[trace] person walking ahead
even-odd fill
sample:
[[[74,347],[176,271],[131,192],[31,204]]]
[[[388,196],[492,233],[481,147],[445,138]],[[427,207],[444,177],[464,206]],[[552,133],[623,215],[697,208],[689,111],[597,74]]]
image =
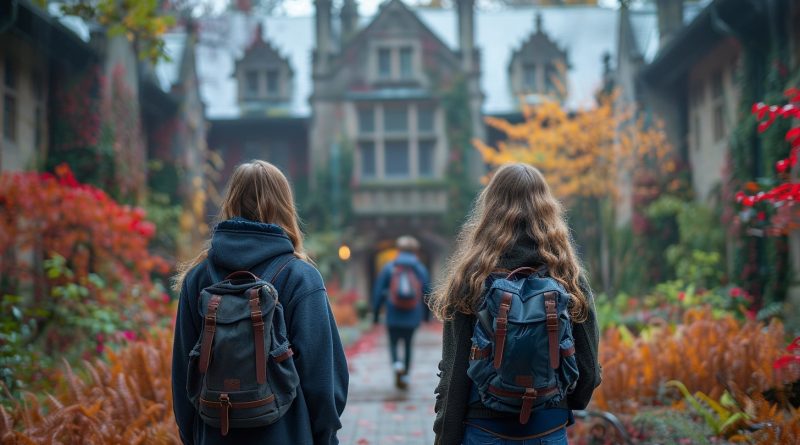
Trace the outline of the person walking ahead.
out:
[[[592,297],[573,249],[561,205],[552,195],[543,175],[536,168],[523,164],[511,164],[500,168],[480,195],[470,218],[463,227],[442,286],[431,298],[431,309],[438,318],[444,320],[440,382],[436,390],[434,433],[436,445],[509,444],[567,444],[565,426],[572,422],[571,409],[584,409],[602,378],[598,361],[598,330]]]
[[[336,445],[347,394],[349,377],[344,353],[322,278],[305,253],[289,183],[279,169],[264,161],[257,160],[237,166],[230,181],[209,246],[181,271],[175,281],[180,295],[175,331],[172,367],[172,389],[175,417],[183,444],[263,444]]]
[[[395,386],[406,390],[409,380],[408,376],[412,359],[412,344],[414,332],[419,326],[423,318],[428,319],[429,313],[425,304],[425,296],[429,294],[430,288],[428,271],[415,254],[419,249],[419,242],[411,236],[402,236],[396,240],[396,246],[399,251],[397,258],[384,266],[376,282],[373,293],[373,306],[374,322],[378,323],[379,313],[384,303],[387,305],[386,322],[389,337],[390,355],[395,374]],[[403,361],[399,361],[398,348],[401,339],[404,344],[404,353]]]

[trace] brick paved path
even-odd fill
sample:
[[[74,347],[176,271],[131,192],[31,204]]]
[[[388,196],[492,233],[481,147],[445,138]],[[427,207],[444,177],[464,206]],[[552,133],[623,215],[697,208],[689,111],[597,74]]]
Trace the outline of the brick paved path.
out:
[[[437,323],[421,327],[415,334],[410,388],[405,391],[395,390],[393,373],[391,368],[385,326],[379,326],[368,332],[347,351],[350,374],[350,387],[347,405],[342,418],[343,427],[338,434],[341,445],[382,445],[386,444],[431,445],[433,441],[433,390],[438,382],[437,365],[441,355],[441,325]]]

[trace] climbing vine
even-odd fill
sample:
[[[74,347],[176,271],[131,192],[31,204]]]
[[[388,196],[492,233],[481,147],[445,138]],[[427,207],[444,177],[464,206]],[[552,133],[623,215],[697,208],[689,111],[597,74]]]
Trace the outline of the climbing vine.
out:
[[[755,194],[774,185],[781,174],[773,168],[777,162],[789,156],[790,145],[783,139],[790,126],[788,120],[781,119],[768,125],[758,122],[765,115],[759,116],[760,109],[752,110],[752,104],[762,101],[772,104],[782,103],[786,100],[783,95],[786,85],[791,82],[792,74],[781,61],[786,60],[787,46],[785,39],[776,39],[767,51],[757,45],[744,45],[743,61],[738,80],[740,88],[739,119],[730,139],[731,161],[731,174],[726,189]],[[757,306],[768,302],[782,300],[785,293],[786,279],[788,268],[788,241],[784,235],[768,236],[763,227],[774,210],[754,211],[746,209],[743,213],[734,208],[728,212],[735,215],[730,233],[734,239],[734,276],[742,287],[755,298]],[[734,201],[728,206],[737,206]]]
[[[470,176],[469,167],[473,149],[472,142],[472,120],[470,112],[469,95],[465,78],[459,78],[447,89],[442,98],[442,103],[446,118],[446,132],[449,145],[445,177],[448,193],[448,209],[444,217],[444,226],[447,233],[455,233],[461,225],[478,191],[477,186]]]

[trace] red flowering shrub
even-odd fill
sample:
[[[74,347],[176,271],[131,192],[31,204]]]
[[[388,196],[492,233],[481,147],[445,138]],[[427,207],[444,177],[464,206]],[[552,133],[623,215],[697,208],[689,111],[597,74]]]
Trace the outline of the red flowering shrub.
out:
[[[8,173],[0,176],[0,252],[38,250],[48,256],[55,254],[63,256],[79,278],[96,273],[124,287],[151,286],[150,275],[153,271],[168,272],[168,264],[148,253],[148,243],[155,233],[155,225],[145,220],[144,210],[117,204],[101,190],[77,182],[68,167],[61,165],[56,170],[56,175],[45,173]],[[28,265],[3,262],[1,272],[21,285],[34,277],[36,272]]]
[[[755,224],[759,226],[766,226],[766,232],[771,235],[785,234],[799,226],[796,214],[796,203],[800,198],[800,182],[791,177],[791,171],[797,165],[800,148],[800,127],[795,127],[788,130],[784,139],[791,144],[791,150],[788,157],[777,162],[775,168],[783,182],[767,190],[762,190],[761,186],[754,182],[747,183],[744,190],[736,193],[736,201],[745,208],[747,219],[755,220]],[[793,88],[784,92],[790,103],[781,106],[759,103],[753,104],[752,111],[759,121],[758,129],[759,133],[763,133],[778,119],[800,119],[800,89]],[[769,219],[765,210],[774,210],[774,214]],[[755,206],[762,203],[766,206],[760,208]]]
[[[78,182],[68,167],[60,165],[55,173],[13,172],[0,175],[0,293],[3,297],[0,316],[0,358],[31,357],[10,368],[28,376],[2,376],[8,386],[25,387],[27,382],[41,380],[38,375],[61,356],[74,359],[102,351],[105,343],[123,341],[145,327],[169,318],[172,312],[167,295],[156,276],[170,272],[168,263],[148,251],[148,245],[155,233],[155,226],[146,220],[144,210],[118,204],[101,190]]]
[[[779,375],[787,381],[795,381],[800,379],[800,337],[796,337],[790,345],[786,349],[786,353],[773,362],[773,367]]]

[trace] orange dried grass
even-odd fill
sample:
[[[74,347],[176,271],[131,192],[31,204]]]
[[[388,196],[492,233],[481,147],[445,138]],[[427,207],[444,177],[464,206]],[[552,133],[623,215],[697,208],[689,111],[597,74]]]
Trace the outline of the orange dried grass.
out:
[[[740,322],[731,316],[715,318],[709,308],[688,310],[682,324],[675,327],[666,326],[653,327],[650,334],[637,337],[630,343],[618,328],[607,329],[600,343],[600,362],[603,367],[603,382],[595,392],[593,402],[598,408],[617,413],[635,413],[641,406],[658,404],[663,384],[670,380],[679,380],[694,391],[701,391],[718,400],[727,385],[733,385],[747,393],[760,392],[778,384],[772,365],[783,352],[785,337],[782,324],[775,319],[767,326],[755,321]]]
[[[30,394],[11,413],[0,407],[0,443],[11,445],[40,444],[84,444],[89,445],[122,444],[145,444],[162,445],[181,444],[172,412],[171,377],[171,334],[167,331],[160,331],[149,337],[148,342],[136,342],[118,353],[108,352],[108,362],[83,363],[85,378],[79,378],[68,364],[64,373],[58,394],[40,401]]]

